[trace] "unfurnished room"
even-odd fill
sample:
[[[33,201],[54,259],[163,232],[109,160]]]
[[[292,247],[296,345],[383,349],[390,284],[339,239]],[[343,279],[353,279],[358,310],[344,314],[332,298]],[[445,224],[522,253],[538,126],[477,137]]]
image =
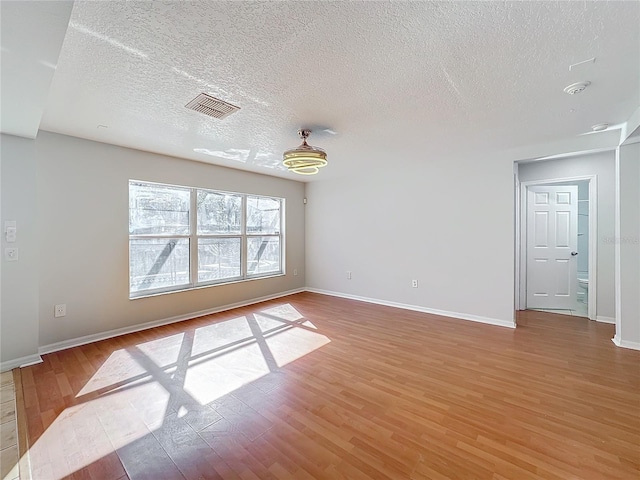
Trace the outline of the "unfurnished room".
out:
[[[415,480],[628,480],[640,478],[640,1],[178,1],[0,1],[0,480],[410,479]]]

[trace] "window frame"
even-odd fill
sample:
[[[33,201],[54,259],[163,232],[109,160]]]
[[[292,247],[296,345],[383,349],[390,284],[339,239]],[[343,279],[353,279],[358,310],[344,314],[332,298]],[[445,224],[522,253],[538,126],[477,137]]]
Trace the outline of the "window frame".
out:
[[[172,235],[166,234],[132,234],[130,212],[128,217],[129,231],[128,263],[129,267],[129,300],[165,294],[191,290],[285,275],[285,199],[275,196],[217,190],[206,188],[177,185],[141,180],[128,179],[129,197],[131,199],[131,185],[136,184],[180,189],[189,191],[189,233]],[[139,291],[131,291],[131,240],[140,239],[175,239],[187,239],[189,246],[189,283],[172,286],[147,289]],[[240,233],[198,233],[198,192],[209,192],[215,194],[234,195],[241,197],[241,218]],[[199,239],[240,238],[240,275],[226,278],[203,281],[199,281]],[[247,219],[248,197],[265,198],[277,201],[279,205],[279,228],[277,233],[247,233]],[[279,239],[279,269],[275,271],[249,274],[248,268],[248,245],[249,239],[255,237],[273,237]]]

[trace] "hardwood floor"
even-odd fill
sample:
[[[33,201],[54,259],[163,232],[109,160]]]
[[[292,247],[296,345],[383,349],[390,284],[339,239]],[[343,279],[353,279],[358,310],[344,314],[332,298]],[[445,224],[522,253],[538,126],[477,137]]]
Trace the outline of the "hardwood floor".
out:
[[[44,363],[21,369],[33,479],[247,479],[637,479],[640,475],[640,352],[617,348],[611,341],[615,327],[581,318],[537,312],[522,312],[514,330],[308,293],[303,293],[252,306],[45,355]]]

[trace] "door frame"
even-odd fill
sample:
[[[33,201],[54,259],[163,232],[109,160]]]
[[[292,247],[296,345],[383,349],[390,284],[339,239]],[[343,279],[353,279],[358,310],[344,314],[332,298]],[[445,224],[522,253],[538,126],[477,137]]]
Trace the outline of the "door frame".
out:
[[[588,277],[589,281],[588,310],[588,318],[596,321],[597,291],[597,240],[598,236],[597,219],[597,174],[571,177],[555,178],[520,182],[516,175],[516,207],[515,211],[516,235],[516,294],[515,298],[516,310],[524,310],[526,306],[526,277],[527,269],[526,252],[527,212],[527,202],[528,190],[530,186],[549,185],[560,183],[585,180],[589,182],[589,230]]]

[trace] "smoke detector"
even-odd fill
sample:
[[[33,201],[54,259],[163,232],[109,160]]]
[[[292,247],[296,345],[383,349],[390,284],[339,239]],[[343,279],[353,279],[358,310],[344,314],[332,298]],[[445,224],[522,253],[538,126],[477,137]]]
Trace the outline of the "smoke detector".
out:
[[[583,81],[585,82],[580,82],[572,84],[564,88],[564,92],[568,94],[573,95],[580,93],[586,89],[591,83],[590,81]]]
[[[598,132],[606,130],[609,126],[609,124],[607,123],[600,123],[602,124],[598,124],[594,125],[591,127],[594,132]]]

